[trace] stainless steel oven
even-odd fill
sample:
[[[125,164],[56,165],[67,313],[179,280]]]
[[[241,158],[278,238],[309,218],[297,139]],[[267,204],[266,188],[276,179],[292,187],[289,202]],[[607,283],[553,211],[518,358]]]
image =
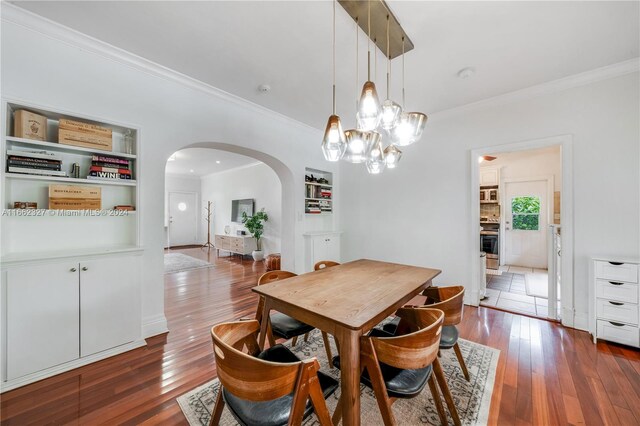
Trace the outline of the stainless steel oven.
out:
[[[499,229],[483,229],[480,233],[480,250],[486,253],[487,269],[499,269]]]

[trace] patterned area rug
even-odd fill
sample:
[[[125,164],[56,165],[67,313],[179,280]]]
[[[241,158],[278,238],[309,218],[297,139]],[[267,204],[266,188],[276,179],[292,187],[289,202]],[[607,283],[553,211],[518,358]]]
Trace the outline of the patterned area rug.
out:
[[[487,424],[497,365],[500,351],[483,345],[460,339],[459,343],[471,377],[469,383],[465,380],[453,350],[444,350],[440,359],[461,420],[464,425],[483,425]],[[219,387],[219,381],[215,379],[177,398],[179,404],[190,425],[208,425]],[[416,398],[396,401],[392,406],[398,425],[439,425],[440,423],[430,390],[427,385],[422,393]],[[322,341],[321,333],[314,329],[306,343],[299,339],[298,344],[292,350],[301,358],[316,357],[320,362],[322,371],[339,380],[340,370],[329,368]],[[361,385],[361,425],[384,425],[372,390]],[[234,426],[238,424],[225,407],[220,424]],[[339,394],[339,390],[326,401],[331,414],[335,411]],[[302,422],[306,426],[320,425],[314,414]],[[337,354],[333,340],[330,336],[333,354]],[[453,426],[453,420],[449,416],[449,424]],[[443,404],[447,413],[446,404],[443,399]],[[290,347],[290,341],[285,344]]]
[[[166,253],[164,256],[164,266],[165,274],[208,267],[213,267],[213,265],[203,260],[199,259],[180,253]]]

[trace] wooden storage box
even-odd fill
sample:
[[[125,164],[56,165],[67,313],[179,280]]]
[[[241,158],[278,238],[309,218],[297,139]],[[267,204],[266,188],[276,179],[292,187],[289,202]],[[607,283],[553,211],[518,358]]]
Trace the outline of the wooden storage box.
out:
[[[101,188],[97,187],[70,185],[49,185],[49,209],[60,210],[97,210],[101,209]]]
[[[24,110],[17,110],[14,115],[14,136],[19,138],[34,139],[32,140],[46,141],[47,125],[47,117]]]
[[[109,151],[112,151],[112,130],[107,128],[92,124],[66,119],[60,119],[59,123],[58,140],[60,144],[92,148]]]

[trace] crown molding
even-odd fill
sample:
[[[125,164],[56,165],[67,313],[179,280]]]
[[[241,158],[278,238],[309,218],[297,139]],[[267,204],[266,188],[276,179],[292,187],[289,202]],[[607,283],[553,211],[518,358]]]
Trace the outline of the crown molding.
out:
[[[18,25],[47,37],[64,43],[165,80],[180,84],[258,113],[314,132],[322,131],[307,124],[215,87],[179,72],[85,34],[7,2],[3,1],[0,4],[0,20]]]
[[[445,110],[430,114],[430,119],[435,119],[439,120],[466,113],[534,98],[570,89],[621,76],[640,71],[640,58],[637,57],[632,59],[618,63],[609,65],[540,84],[523,89]]]
[[[0,20],[16,24],[43,35],[154,76],[200,91],[217,98],[251,110],[266,116],[316,132],[323,131],[302,122],[217,88],[208,84],[119,48],[9,3],[2,1],[0,5]],[[574,88],[640,71],[640,58],[634,58],[629,60],[588,71],[471,103],[429,114],[430,120],[439,120],[466,113],[525,100]]]

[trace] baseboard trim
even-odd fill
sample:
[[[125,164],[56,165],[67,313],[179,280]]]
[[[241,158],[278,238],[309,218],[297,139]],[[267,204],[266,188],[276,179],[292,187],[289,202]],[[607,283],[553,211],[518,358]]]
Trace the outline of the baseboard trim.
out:
[[[589,331],[589,317],[587,314],[583,313],[576,313],[574,317],[574,321],[573,328],[580,330],[587,331]]]
[[[142,332],[142,336],[144,339],[161,334],[165,333],[169,331],[166,318],[164,315],[155,315],[157,316],[148,317],[143,319]]]
[[[24,386],[37,381],[57,375],[86,365],[141,347],[146,346],[145,340],[136,340],[136,341],[107,350],[102,352],[78,359],[34,373],[1,383],[0,384],[0,393],[1,393]]]

